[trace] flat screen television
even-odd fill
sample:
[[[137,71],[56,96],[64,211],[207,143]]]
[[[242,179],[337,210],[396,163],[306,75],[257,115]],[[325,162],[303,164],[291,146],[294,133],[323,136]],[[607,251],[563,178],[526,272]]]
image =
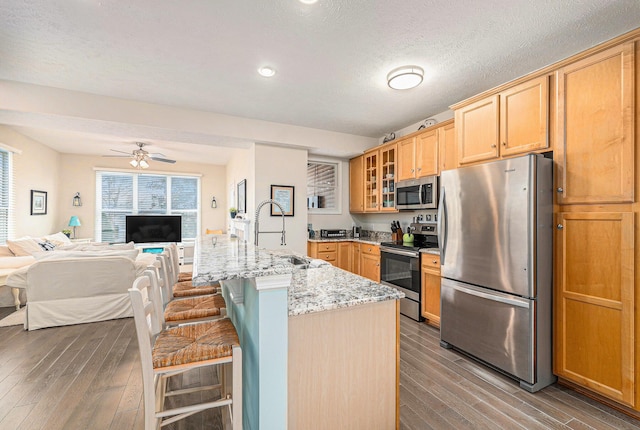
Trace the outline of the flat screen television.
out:
[[[126,215],[126,226],[125,230],[126,242],[143,243],[174,242],[181,242],[182,238],[181,233],[181,215]]]

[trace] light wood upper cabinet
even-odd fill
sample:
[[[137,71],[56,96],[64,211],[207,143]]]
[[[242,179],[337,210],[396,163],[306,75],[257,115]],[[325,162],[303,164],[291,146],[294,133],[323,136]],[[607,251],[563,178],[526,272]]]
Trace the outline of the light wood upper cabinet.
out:
[[[556,256],[555,314],[554,335],[555,349],[554,371],[557,375],[626,405],[634,406],[635,357],[634,310],[634,214],[630,212],[562,212],[557,215]]]
[[[545,75],[516,85],[497,94],[460,108],[455,111],[456,129],[456,138],[458,146],[458,157],[460,164],[474,163],[522,153],[542,150],[549,147],[548,131],[549,117],[549,77]]]
[[[505,156],[524,153],[549,148],[548,130],[549,116],[549,79],[547,75],[519,84],[500,93],[500,155]]]
[[[557,167],[558,204],[633,202],[634,158],[634,43],[626,43],[586,58],[564,67],[557,72],[558,93],[556,150],[554,155]]]
[[[494,95],[458,109],[455,111],[456,137],[458,148],[458,160],[460,164],[470,163],[497,158],[499,154],[498,142],[499,132],[498,122],[499,116],[499,95]]]
[[[364,172],[363,168],[364,164],[364,156],[359,156],[350,160],[349,180],[350,184],[349,208],[350,212],[364,212]]]
[[[419,177],[439,174],[438,164],[439,160],[439,143],[440,129],[438,128],[423,133],[416,136],[416,177]]]
[[[409,138],[400,140],[397,142],[398,160],[398,175],[397,180],[399,181],[416,178],[416,139],[414,136]]]
[[[363,157],[364,163],[364,212],[396,212],[395,203],[395,183],[397,176],[397,144],[393,143],[384,146],[378,149],[365,153]]]
[[[458,167],[457,152],[457,148],[455,138],[455,125],[452,120],[450,123],[446,124],[439,128],[439,133],[438,138],[439,142],[439,172],[446,170],[454,169]]]

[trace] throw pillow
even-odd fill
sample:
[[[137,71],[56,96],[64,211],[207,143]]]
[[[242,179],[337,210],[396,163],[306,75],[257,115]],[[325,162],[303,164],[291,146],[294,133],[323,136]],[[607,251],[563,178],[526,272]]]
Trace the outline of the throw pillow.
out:
[[[57,246],[58,246],[71,243],[71,240],[64,233],[60,232],[53,234],[44,236],[43,239],[48,241],[52,243]]]
[[[56,247],[54,244],[46,240],[42,242],[38,241],[38,245],[45,251],[53,251]]]
[[[14,255],[19,256],[27,256],[42,251],[42,248],[39,246],[38,241],[30,237],[27,236],[25,237],[13,240],[7,240],[7,245]]]

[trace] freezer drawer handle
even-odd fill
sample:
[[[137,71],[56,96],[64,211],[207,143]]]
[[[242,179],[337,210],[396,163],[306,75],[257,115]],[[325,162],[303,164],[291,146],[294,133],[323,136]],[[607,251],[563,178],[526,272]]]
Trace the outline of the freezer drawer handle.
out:
[[[511,299],[504,297],[491,294],[484,293],[480,291],[459,286],[460,285],[454,285],[448,284],[447,286],[459,291],[482,298],[489,299],[487,300],[495,301],[524,308],[529,308],[529,301],[525,300]]]

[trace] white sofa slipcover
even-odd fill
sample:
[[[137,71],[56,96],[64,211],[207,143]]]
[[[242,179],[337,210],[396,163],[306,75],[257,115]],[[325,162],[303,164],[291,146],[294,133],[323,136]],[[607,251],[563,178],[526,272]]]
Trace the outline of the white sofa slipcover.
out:
[[[33,263],[26,271],[26,286],[28,301],[26,307],[25,329],[32,330],[49,327],[101,321],[133,316],[128,295],[128,291],[137,275],[136,264],[130,258],[118,256],[108,257],[88,257],[44,260]]]

